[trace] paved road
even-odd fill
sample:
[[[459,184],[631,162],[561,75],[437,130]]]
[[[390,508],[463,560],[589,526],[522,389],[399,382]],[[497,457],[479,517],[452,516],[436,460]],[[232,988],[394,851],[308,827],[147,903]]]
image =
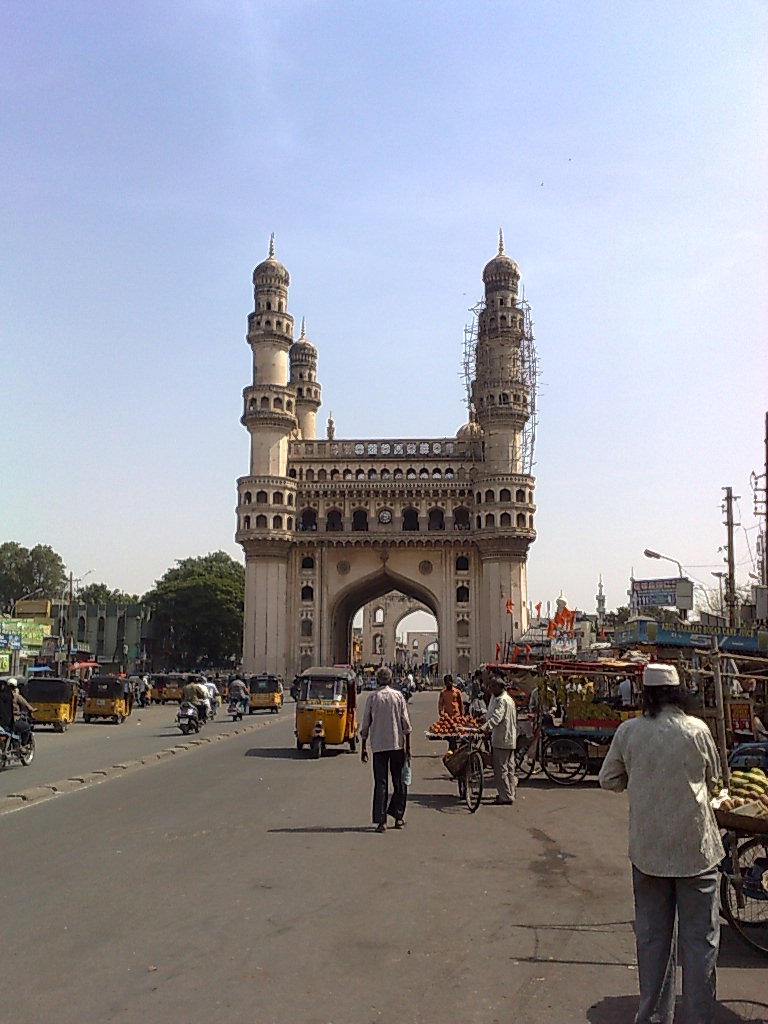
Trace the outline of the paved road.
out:
[[[523,786],[515,808],[483,805],[473,817],[459,802],[437,756],[443,747],[418,738],[406,830],[378,835],[370,830],[371,771],[346,750],[315,761],[294,749],[291,718],[285,713],[258,729],[135,769],[105,782],[0,816],[4,870],[0,896],[0,919],[7,925],[0,996],[0,1021],[18,1024],[464,1024],[631,1024],[636,1004],[629,875],[625,852],[626,801],[588,784],[569,790],[534,781]],[[721,958],[719,1023],[766,1020],[765,963],[725,936]],[[418,736],[434,716],[435,695],[422,694],[411,705]]]

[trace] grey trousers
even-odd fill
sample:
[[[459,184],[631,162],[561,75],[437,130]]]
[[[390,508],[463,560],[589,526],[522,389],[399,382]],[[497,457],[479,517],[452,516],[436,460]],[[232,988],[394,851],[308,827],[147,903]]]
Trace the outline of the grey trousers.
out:
[[[505,802],[512,802],[515,798],[515,775],[514,748],[506,748],[492,747],[492,762],[494,774],[494,779],[499,799]]]
[[[663,877],[646,875],[633,865],[633,882],[635,909],[635,927],[640,993],[640,1004],[635,1020],[636,1024],[673,1024],[675,1005],[675,976],[678,951],[682,970],[682,1006],[678,1024],[714,1024],[716,968],[719,940],[719,903],[718,896],[719,874],[717,867],[698,875],[689,877]]]

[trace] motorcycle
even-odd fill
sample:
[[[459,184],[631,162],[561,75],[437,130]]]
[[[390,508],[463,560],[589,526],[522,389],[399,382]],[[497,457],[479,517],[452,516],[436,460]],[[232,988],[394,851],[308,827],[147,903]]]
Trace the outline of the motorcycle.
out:
[[[27,767],[33,760],[35,751],[35,742],[34,733],[30,731],[28,742],[22,746],[21,737],[17,732],[9,732],[0,726],[0,769],[4,769],[15,762]],[[23,715],[25,721],[30,724],[28,716]]]
[[[182,701],[179,707],[176,718],[176,723],[183,734],[188,736],[191,732],[198,733],[202,725],[197,708],[191,703],[186,701]]]

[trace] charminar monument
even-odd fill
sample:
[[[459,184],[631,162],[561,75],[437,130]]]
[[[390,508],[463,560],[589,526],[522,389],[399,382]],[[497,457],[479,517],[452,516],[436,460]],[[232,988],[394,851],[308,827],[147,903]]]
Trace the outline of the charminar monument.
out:
[[[238,481],[236,540],[245,551],[244,672],[273,672],[289,679],[308,665],[350,663],[352,619],[360,607],[395,590],[432,611],[438,623],[440,671],[466,674],[483,662],[491,661],[527,628],[526,554],[536,536],[533,461],[537,368],[529,308],[519,289],[520,269],[506,253],[500,232],[498,252],[483,269],[484,299],[475,307],[472,325],[465,329],[464,366],[469,417],[455,435],[429,438],[337,438],[332,418],[323,437],[317,437],[317,416],[323,392],[317,375],[318,350],[302,328],[297,341],[289,305],[289,271],[276,259],[273,237],[267,258],[253,271],[254,309],[248,316],[247,342],[252,352],[252,380],[244,389],[241,421],[250,434],[250,467]]]

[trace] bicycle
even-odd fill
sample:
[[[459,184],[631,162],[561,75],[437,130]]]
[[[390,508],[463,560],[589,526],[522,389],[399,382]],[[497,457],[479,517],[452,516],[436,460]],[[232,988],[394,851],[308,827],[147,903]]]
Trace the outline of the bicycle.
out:
[[[768,834],[746,835],[728,830],[724,837],[726,854],[720,865],[720,902],[722,913],[737,936],[753,950],[768,956]]]
[[[456,775],[459,798],[464,800],[470,813],[475,813],[479,807],[482,799],[484,784],[484,771],[485,765],[483,756],[486,746],[486,738],[481,734],[469,734],[461,737],[461,745],[455,753],[460,754],[466,753],[465,762]]]
[[[515,768],[518,781],[527,780],[535,772],[537,763],[550,781],[560,785],[572,785],[578,783],[586,776],[589,769],[589,757],[585,744],[580,738],[546,734],[539,722],[534,727],[533,738],[519,737],[524,740],[523,744],[518,743],[515,753]]]

